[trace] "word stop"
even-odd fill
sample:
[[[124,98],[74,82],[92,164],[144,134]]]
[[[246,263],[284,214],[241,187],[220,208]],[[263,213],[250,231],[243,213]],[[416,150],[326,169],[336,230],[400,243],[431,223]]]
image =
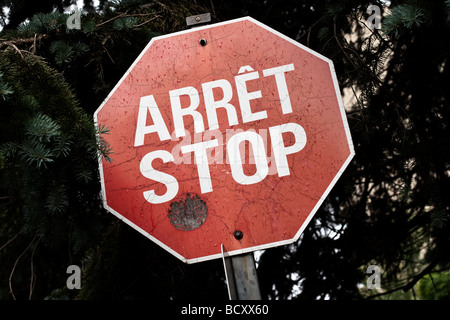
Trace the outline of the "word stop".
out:
[[[260,182],[269,174],[266,145],[261,135],[251,130],[235,133],[226,143],[227,154],[232,176],[235,181],[242,185],[248,185]],[[305,147],[307,140],[306,133],[302,126],[293,122],[268,127],[272,148],[272,153],[279,178],[290,175],[287,156],[300,151]],[[215,130],[224,130],[228,128],[220,128],[216,110],[220,108],[225,109],[229,127],[239,124],[236,108],[230,102],[233,96],[233,86],[227,79],[219,79],[214,81],[203,83],[202,88],[206,119],[208,124],[208,131]],[[200,95],[195,87],[185,87],[169,91],[174,131],[176,138],[185,136],[184,117],[192,117],[194,124],[194,133],[205,132],[203,115],[198,109],[200,105]],[[165,163],[174,161],[174,155],[166,150],[156,150],[150,152],[143,157],[140,163],[140,172],[144,177],[164,184],[168,190],[162,195],[157,195],[154,190],[145,191],[143,195],[147,201],[154,204],[163,203],[171,200],[177,195],[179,188],[178,182],[173,175],[154,169],[151,163],[156,159],[160,159]],[[172,139],[168,129],[153,95],[141,97],[137,122],[134,147],[142,147],[146,135],[156,133],[161,141]],[[261,90],[249,92],[246,83],[259,78],[259,73],[248,66],[242,66],[235,78],[234,84],[239,104],[242,123],[248,123],[264,119],[268,117],[267,111],[252,112],[250,100],[262,98]],[[219,146],[217,138],[181,146],[182,154],[193,154],[197,168],[200,187],[202,193],[213,192],[208,159],[208,151]],[[273,76],[277,88],[282,114],[293,113],[286,80],[285,73],[294,70],[293,63],[263,70],[263,77]],[[247,142],[257,171],[248,176],[244,171],[243,165],[245,161],[242,154],[242,144]],[[283,134],[292,134],[295,142],[286,147],[283,138]],[[181,96],[189,97],[189,106],[182,108]],[[222,90],[223,96],[217,101],[213,91],[218,89]],[[152,117],[153,125],[147,125],[147,115]]]

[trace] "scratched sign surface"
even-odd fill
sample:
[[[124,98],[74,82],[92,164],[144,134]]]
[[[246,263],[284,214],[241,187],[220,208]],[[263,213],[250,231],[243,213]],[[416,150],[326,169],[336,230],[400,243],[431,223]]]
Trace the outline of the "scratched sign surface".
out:
[[[100,161],[100,170],[104,205],[112,213],[185,262],[192,263],[221,257],[221,243],[231,255],[291,243],[298,238],[353,156],[353,147],[332,62],[320,55],[251,18],[247,17],[153,38],[95,113],[95,123],[109,127],[110,133],[103,136],[113,149],[112,162]]]

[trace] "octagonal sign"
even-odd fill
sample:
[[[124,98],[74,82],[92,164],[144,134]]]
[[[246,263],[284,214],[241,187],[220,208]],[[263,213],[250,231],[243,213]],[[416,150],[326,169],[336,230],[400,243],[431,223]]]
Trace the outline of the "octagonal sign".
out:
[[[185,262],[192,263],[221,257],[221,244],[232,255],[287,244],[297,240],[353,156],[353,146],[332,62],[326,58],[278,32],[249,17],[238,19],[153,38],[95,113],[95,123],[109,127],[110,132],[102,137],[113,147],[112,162],[100,161],[100,172],[104,205],[106,209]]]

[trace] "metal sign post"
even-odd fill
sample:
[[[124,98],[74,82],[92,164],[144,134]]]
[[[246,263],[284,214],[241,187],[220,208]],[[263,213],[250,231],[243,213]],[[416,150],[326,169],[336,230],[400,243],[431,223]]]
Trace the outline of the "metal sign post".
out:
[[[253,252],[240,255],[232,256],[230,258],[222,243],[221,247],[228,291],[230,300],[261,300],[261,296],[254,258]]]

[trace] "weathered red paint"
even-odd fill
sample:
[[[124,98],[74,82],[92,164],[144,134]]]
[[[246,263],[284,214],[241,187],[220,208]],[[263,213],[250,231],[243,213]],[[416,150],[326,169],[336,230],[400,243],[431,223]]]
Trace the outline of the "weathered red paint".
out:
[[[112,164],[103,160],[100,164],[105,207],[120,218],[184,261],[189,263],[221,257],[221,243],[233,254],[289,243],[297,239],[353,156],[353,147],[331,61],[250,18],[243,18],[227,22],[193,29],[153,39],[96,112],[95,121],[110,128],[110,133],[104,136],[113,149]],[[265,142],[265,152],[270,162],[268,174],[258,182],[246,185],[237,183],[226,160],[227,144],[232,135],[227,129],[255,130]],[[289,175],[279,176],[272,152],[272,141],[269,128],[289,123],[299,124],[306,134],[306,143],[300,151],[287,155]],[[192,86],[198,92],[199,104],[196,111],[201,113],[204,131],[195,134],[194,119],[189,115],[183,117],[187,136],[176,138],[169,91]],[[211,132],[206,111],[202,84],[224,79],[232,86],[232,98],[227,102],[235,108],[238,123],[230,127],[230,118],[225,108],[217,108],[218,130]],[[140,170],[140,162],[149,152],[164,150],[174,155],[174,161],[164,162],[156,157],[151,164],[152,168],[170,175],[178,181],[178,191],[172,200],[157,204],[148,202],[143,194],[151,189],[158,195],[164,195],[168,190],[163,183],[145,177]],[[145,134],[143,144],[135,146],[136,133],[141,97],[153,96],[172,139],[162,141],[156,132]],[[171,203],[196,196],[207,206],[207,215],[186,230],[174,226],[173,214],[169,220]],[[209,160],[214,155],[223,160],[209,164],[211,191],[203,193],[200,185],[198,168],[192,153],[181,154],[181,146],[203,141],[210,141],[216,138],[219,146],[207,150]],[[247,92],[260,92],[260,97],[256,94],[249,100],[251,111],[262,119],[244,123],[237,91],[236,76],[258,71],[258,77],[247,81]],[[277,81],[274,75],[264,76],[264,70],[293,64],[294,69],[283,73],[293,111],[283,113]],[[244,176],[252,176],[257,170],[256,164],[251,164],[247,145],[243,167]],[[296,143],[294,134],[287,132],[282,135],[285,148]],[[213,92],[215,102],[225,97],[222,89],[216,87]],[[189,106],[190,98],[183,94],[179,100],[183,109]],[[243,239],[237,240],[234,235],[235,230],[243,231]],[[147,114],[146,126],[153,125],[153,117]],[[181,163],[182,157],[191,158],[191,164]],[[200,39],[207,39],[207,46],[200,45]]]

